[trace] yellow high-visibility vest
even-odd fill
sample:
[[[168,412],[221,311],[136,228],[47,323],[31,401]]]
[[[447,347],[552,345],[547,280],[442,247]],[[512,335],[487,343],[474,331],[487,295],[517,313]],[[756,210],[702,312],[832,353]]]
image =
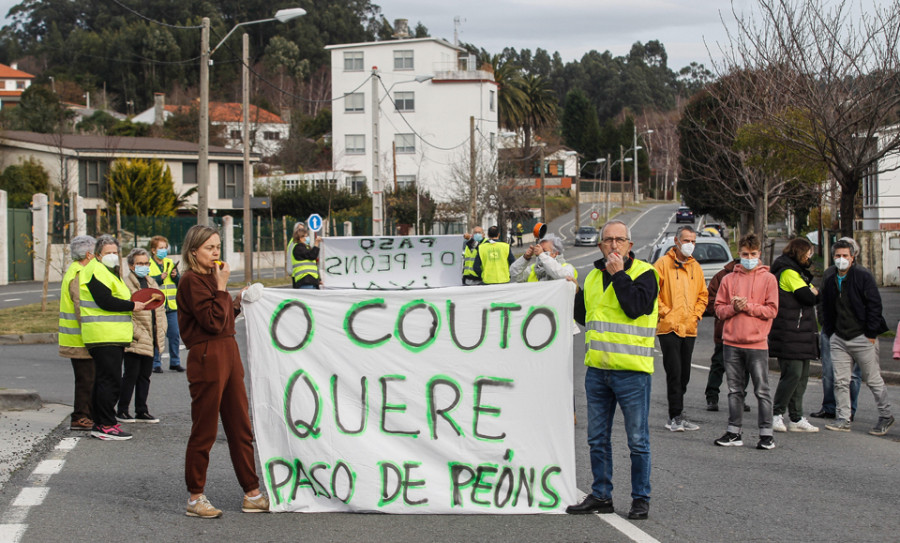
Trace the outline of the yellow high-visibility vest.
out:
[[[111,312],[101,309],[94,300],[88,288],[91,279],[95,277],[111,291],[113,296],[125,300],[130,300],[131,292],[120,278],[112,273],[107,267],[95,258],[79,273],[79,283],[80,309],[82,337],[84,342],[87,346],[98,343],[131,343],[133,338],[132,312]]]
[[[464,267],[463,276],[476,278],[478,277],[474,269],[475,260],[478,254],[478,245],[474,249],[470,249],[467,243],[464,250]]]
[[[58,329],[58,341],[60,346],[69,347],[83,347],[85,346],[82,336],[81,328],[75,310],[75,305],[69,290],[71,283],[82,270],[84,268],[78,261],[74,261],[68,268],[62,280],[60,298],[60,303]]]
[[[174,268],[174,262],[168,257],[163,259],[163,269],[161,270],[152,256],[150,259],[150,276],[156,276],[161,275],[163,276],[160,288],[164,293],[166,298],[166,306],[168,311],[177,310],[177,300],[176,302],[177,287],[174,281],[169,275]]]
[[[478,248],[479,257],[481,260],[481,279],[486,284],[508,283],[510,280],[508,259],[510,251],[510,247],[507,243],[501,242],[488,242],[480,244]]]
[[[538,282],[539,280],[536,274],[535,269],[536,264],[532,264],[530,268],[529,278],[528,276],[527,282]],[[573,272],[573,277],[577,282],[578,274],[577,269],[572,265],[567,262],[561,265],[564,268],[571,268]]]
[[[296,260],[293,254],[293,250],[291,249],[292,277],[295,282],[300,281],[303,277],[308,275],[317,280],[319,279],[317,264],[315,260]]]

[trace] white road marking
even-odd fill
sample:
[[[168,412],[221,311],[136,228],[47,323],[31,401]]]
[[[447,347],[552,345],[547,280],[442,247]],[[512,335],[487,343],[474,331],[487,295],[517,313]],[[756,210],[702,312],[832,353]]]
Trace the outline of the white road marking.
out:
[[[27,528],[27,524],[0,524],[0,541],[11,543],[19,543]]]
[[[708,371],[710,371],[710,368],[705,366],[695,364],[691,364],[691,367],[701,370]]]
[[[13,506],[26,507],[41,505],[49,492],[49,487],[26,487],[21,490],[19,494],[12,503]]]
[[[33,473],[39,475],[53,475],[60,472],[64,464],[64,460],[44,460],[38,464],[38,466],[34,469]]]
[[[55,447],[56,450],[67,451],[71,450],[78,444],[79,438],[72,437],[68,437],[62,439]]]
[[[633,541],[639,543],[660,543],[660,542],[630,522],[626,519],[621,517],[614,513],[610,514],[594,514],[599,518],[620,532]],[[585,495],[589,494],[577,489]]]
[[[3,302],[8,302],[21,301],[21,298],[9,298],[11,299],[5,299],[1,301]]]

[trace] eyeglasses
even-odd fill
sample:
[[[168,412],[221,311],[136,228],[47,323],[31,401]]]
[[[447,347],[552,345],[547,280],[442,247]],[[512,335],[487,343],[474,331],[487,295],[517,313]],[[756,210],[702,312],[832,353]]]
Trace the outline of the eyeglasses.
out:
[[[621,237],[608,237],[601,240],[604,244],[611,244],[614,242],[617,244],[623,244],[629,241],[629,238]]]

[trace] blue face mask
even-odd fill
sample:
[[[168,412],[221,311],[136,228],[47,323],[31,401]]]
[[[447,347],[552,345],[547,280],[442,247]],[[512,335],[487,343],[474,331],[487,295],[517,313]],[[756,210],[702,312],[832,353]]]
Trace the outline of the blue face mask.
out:
[[[757,258],[749,259],[741,258],[741,266],[745,269],[749,271],[755,268],[759,263],[759,259]]]
[[[312,237],[309,236],[305,237],[305,242],[307,245],[311,245],[312,243],[311,238]]]
[[[134,273],[139,277],[146,277],[149,273],[150,269],[149,265],[136,265],[134,271]]]
[[[481,242],[484,239],[482,234],[480,233],[476,233],[473,235],[473,239],[477,242]]]
[[[167,257],[168,253],[168,249],[166,248],[164,249],[157,249],[156,254],[157,258],[163,259]]]

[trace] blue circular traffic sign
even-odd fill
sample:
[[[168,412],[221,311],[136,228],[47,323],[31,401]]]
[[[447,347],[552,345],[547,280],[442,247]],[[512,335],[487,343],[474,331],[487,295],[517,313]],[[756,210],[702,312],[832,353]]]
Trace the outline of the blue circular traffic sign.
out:
[[[307,226],[310,231],[316,232],[321,229],[323,224],[323,220],[321,216],[317,213],[313,213],[308,217],[307,222]]]

